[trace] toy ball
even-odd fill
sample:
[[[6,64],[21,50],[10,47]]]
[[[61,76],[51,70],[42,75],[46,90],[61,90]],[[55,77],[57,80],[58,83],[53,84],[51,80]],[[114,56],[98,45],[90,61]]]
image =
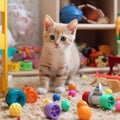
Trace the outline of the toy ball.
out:
[[[120,97],[116,97],[115,100],[118,101],[120,100]]]
[[[79,107],[84,106],[88,106],[87,102],[83,100],[80,100],[77,104],[77,109],[79,109]]]
[[[81,106],[80,108],[79,106],[77,113],[80,119],[87,120],[89,120],[90,119],[92,115],[92,111],[90,107],[88,106]]]
[[[76,91],[74,90],[70,90],[68,94],[69,94],[69,96],[75,97],[76,95]]]
[[[61,105],[62,111],[66,111],[65,112],[69,110],[70,108],[70,102],[67,100],[62,100]]]
[[[76,85],[74,83],[70,83],[68,87],[69,90],[76,90]]]
[[[38,98],[38,94],[37,94],[36,90],[31,87],[26,87],[24,90],[25,95],[26,93],[26,102],[28,103],[32,103],[36,102]]]
[[[6,102],[9,106],[13,103],[17,103],[16,102],[20,104],[22,106],[24,106],[26,102],[26,97],[25,93],[21,91],[22,90],[15,88],[11,88],[13,89],[10,89],[6,95]]]
[[[120,100],[118,100],[117,102],[116,100],[115,107],[116,111],[120,111]]]
[[[11,116],[14,117],[19,117],[21,115],[22,111],[22,106],[18,103],[14,103],[10,105],[9,110]]]
[[[86,75],[82,75],[81,77],[82,79],[86,79],[87,78]]]
[[[79,10],[76,6],[72,5],[67,6],[63,7],[60,11],[60,21],[63,23],[68,23],[74,19],[77,19],[78,21],[82,20],[83,16],[83,14],[82,10]]]
[[[86,101],[88,104],[88,96],[89,98],[90,91],[85,91],[82,95],[82,100]]]
[[[59,105],[55,103],[48,103],[44,108],[44,112],[47,117],[51,119],[57,119],[60,115],[61,110]]]
[[[45,99],[43,102],[42,106],[45,107],[48,103],[52,103],[52,101],[48,99]]]
[[[56,93],[53,95],[53,100],[55,101],[59,101],[61,97],[60,94]]]
[[[110,89],[106,89],[105,92],[107,94],[112,94],[112,90]]]

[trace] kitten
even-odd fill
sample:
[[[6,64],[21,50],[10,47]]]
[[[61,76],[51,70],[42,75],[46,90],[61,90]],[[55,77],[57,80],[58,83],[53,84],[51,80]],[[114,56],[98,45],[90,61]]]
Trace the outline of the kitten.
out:
[[[78,22],[76,19],[67,24],[57,23],[54,22],[50,16],[46,15],[44,21],[44,34],[43,32],[44,42],[43,47],[40,59],[40,66],[39,70],[40,76],[40,86],[37,90],[38,93],[44,93],[44,94],[48,91],[50,86],[52,86],[54,87],[54,91],[58,93],[62,93],[65,92],[65,88],[64,85],[70,81],[76,73],[79,67],[80,61],[79,54],[76,46],[74,42],[76,34],[76,30],[77,28]]]

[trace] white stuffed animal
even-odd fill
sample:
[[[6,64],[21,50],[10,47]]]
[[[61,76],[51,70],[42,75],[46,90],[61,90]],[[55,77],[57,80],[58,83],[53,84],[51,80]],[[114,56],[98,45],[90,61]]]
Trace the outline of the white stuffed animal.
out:
[[[33,21],[31,17],[31,13],[27,10],[25,8],[23,4],[11,3],[8,4],[8,8],[9,14],[8,13],[9,18],[8,16],[9,20],[9,27],[11,31],[13,34],[14,38],[18,38],[19,35],[23,36],[26,35],[30,37],[33,35],[33,28],[34,26]]]
[[[15,46],[16,44],[15,40],[12,35],[11,31],[8,29],[8,47]],[[0,24],[0,32],[2,32],[2,26]]]

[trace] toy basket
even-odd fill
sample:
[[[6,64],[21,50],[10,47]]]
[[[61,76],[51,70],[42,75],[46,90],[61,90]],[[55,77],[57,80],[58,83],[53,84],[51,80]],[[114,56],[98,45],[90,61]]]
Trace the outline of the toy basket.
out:
[[[22,71],[26,70],[25,71],[33,70],[33,63],[29,61],[21,61],[20,64],[20,70],[24,70]]]
[[[8,71],[15,71],[13,72],[18,71],[20,70],[20,63],[18,62],[9,62],[8,65]]]

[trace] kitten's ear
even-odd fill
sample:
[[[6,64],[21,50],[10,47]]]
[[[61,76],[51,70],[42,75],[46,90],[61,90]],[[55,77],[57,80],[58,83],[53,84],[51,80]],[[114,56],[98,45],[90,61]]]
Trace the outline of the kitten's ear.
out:
[[[75,30],[76,31],[78,23],[78,21],[79,20],[76,19],[72,20],[69,24],[68,22],[68,26],[67,26],[71,33],[72,34],[74,34]]]
[[[48,15],[46,15],[44,21],[44,25],[46,30],[47,30],[54,25],[54,22],[52,18]]]

